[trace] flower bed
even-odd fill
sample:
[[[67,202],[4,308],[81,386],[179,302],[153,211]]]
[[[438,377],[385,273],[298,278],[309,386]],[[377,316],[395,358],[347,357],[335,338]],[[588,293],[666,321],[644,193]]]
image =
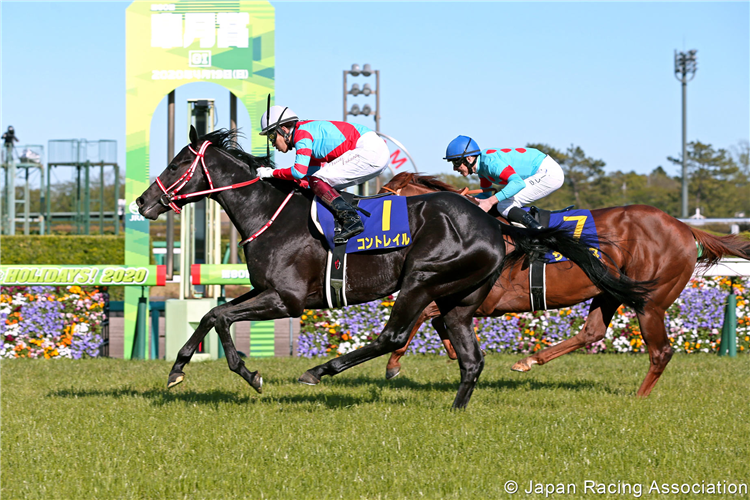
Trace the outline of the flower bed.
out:
[[[22,287],[0,288],[0,358],[68,358],[97,357],[103,340],[100,335],[105,299],[98,289],[85,290],[78,286],[58,287],[40,286]]]
[[[736,279],[734,285],[728,278],[696,278],[691,281],[674,304],[668,309],[665,322],[671,343],[676,352],[692,353],[718,351],[727,295],[733,292],[737,297],[737,352],[750,352],[750,279],[744,278]],[[528,354],[559,342],[578,333],[586,320],[590,300],[570,308],[532,313],[510,313],[498,318],[475,318],[474,327],[483,351]],[[390,298],[340,309],[319,311],[307,310],[302,317],[298,351],[300,357],[313,357],[344,354],[360,347],[376,338],[389,318],[394,298]],[[630,308],[620,307],[607,331],[605,339],[587,346],[586,351],[590,353],[620,353],[647,352],[635,313]],[[408,353],[433,353],[444,354],[442,343],[431,325],[426,324],[421,327],[408,349]]]

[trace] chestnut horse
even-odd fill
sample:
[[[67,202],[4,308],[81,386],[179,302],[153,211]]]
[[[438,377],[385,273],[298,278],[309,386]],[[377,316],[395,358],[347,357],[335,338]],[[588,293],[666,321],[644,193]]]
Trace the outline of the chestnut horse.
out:
[[[638,391],[637,396],[648,396],[673,355],[665,326],[665,312],[678,297],[691,277],[696,265],[709,267],[727,255],[750,259],[750,243],[735,235],[716,237],[691,227],[651,206],[632,205],[623,207],[604,208],[591,211],[598,231],[605,236],[601,248],[613,261],[614,267],[632,279],[640,281],[657,281],[642,313],[637,313],[643,339],[648,348],[650,362],[647,374]],[[607,328],[620,305],[619,301],[597,289],[575,264],[568,261],[546,266],[546,300],[548,309],[568,307],[593,298],[587,319],[582,329],[577,335],[514,363],[512,371],[528,372],[535,364],[542,365],[558,357],[604,338]],[[475,313],[477,317],[500,316],[506,313],[531,311],[528,262],[521,262],[504,271],[487,297]],[[411,173],[400,173],[380,190],[410,196],[439,191],[460,191],[432,176],[421,176]],[[424,321],[433,318],[432,324],[441,336],[451,358],[456,359],[437,308],[430,303],[412,330],[409,342]],[[400,373],[399,359],[406,351],[408,344],[391,355],[386,370],[386,378],[393,378]]]

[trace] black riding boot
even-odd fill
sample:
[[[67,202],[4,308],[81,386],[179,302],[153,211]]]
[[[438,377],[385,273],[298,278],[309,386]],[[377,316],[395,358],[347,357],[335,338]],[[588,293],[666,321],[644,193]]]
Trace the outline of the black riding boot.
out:
[[[348,239],[359,234],[364,231],[364,225],[355,208],[346,202],[335,189],[323,180],[317,177],[312,177],[309,182],[310,187],[317,197],[331,209],[338,224],[335,229],[334,242],[337,245],[346,243]]]
[[[517,222],[531,229],[541,229],[545,227],[538,223],[534,217],[532,217],[530,213],[517,207],[512,207],[508,213],[508,220],[512,222]]]
[[[516,222],[528,228],[535,229],[541,229],[544,227],[538,223],[529,213],[517,207],[510,208],[508,215],[508,220],[512,222]]]
[[[351,238],[363,232],[364,230],[364,225],[356,209],[339,196],[333,199],[331,203],[331,207],[337,220],[338,220],[341,226],[341,231],[335,234],[333,242],[337,245],[346,243]]]

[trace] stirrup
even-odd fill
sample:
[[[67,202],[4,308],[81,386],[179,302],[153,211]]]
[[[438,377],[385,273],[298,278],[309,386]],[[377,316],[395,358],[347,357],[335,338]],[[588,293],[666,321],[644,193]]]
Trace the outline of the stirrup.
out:
[[[338,245],[346,243],[351,238],[360,234],[364,231],[364,225],[360,218],[359,220],[351,220],[356,223],[345,229],[342,225],[340,232],[334,235],[334,243]]]

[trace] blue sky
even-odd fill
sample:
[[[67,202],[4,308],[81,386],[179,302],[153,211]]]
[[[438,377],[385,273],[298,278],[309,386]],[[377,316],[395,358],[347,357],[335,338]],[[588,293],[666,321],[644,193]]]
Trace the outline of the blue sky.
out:
[[[674,75],[674,50],[698,49],[698,72],[688,87],[688,138],[730,149],[750,136],[750,11],[748,2],[490,2],[472,3],[426,2],[404,3],[380,2],[273,2],[276,14],[276,102],[290,107],[303,118],[342,120],[342,71],[355,63],[369,63],[381,72],[381,131],[406,145],[421,172],[449,172],[448,164],[442,160],[447,143],[458,134],[473,136],[482,148],[514,147],[538,141],[562,150],[574,143],[589,155],[606,161],[606,169],[647,173],[660,165],[673,175],[678,171],[665,157],[679,155],[681,146],[681,89]],[[4,2],[0,4],[2,19],[2,95],[0,127],[14,126],[22,143],[47,145],[48,139],[117,139],[119,163],[125,164],[125,10],[129,2]],[[177,89],[177,131],[184,130],[186,98],[202,97],[217,98],[219,126],[228,126],[228,92],[214,84],[195,83]],[[165,107],[158,107],[152,125],[152,175],[166,165]],[[239,123],[246,133],[253,133],[245,111],[241,111]],[[277,157],[281,166],[292,163],[292,154]],[[374,98],[350,98],[350,103],[374,103]],[[374,127],[374,119],[359,117],[358,122]],[[178,148],[188,140],[177,136]]]

